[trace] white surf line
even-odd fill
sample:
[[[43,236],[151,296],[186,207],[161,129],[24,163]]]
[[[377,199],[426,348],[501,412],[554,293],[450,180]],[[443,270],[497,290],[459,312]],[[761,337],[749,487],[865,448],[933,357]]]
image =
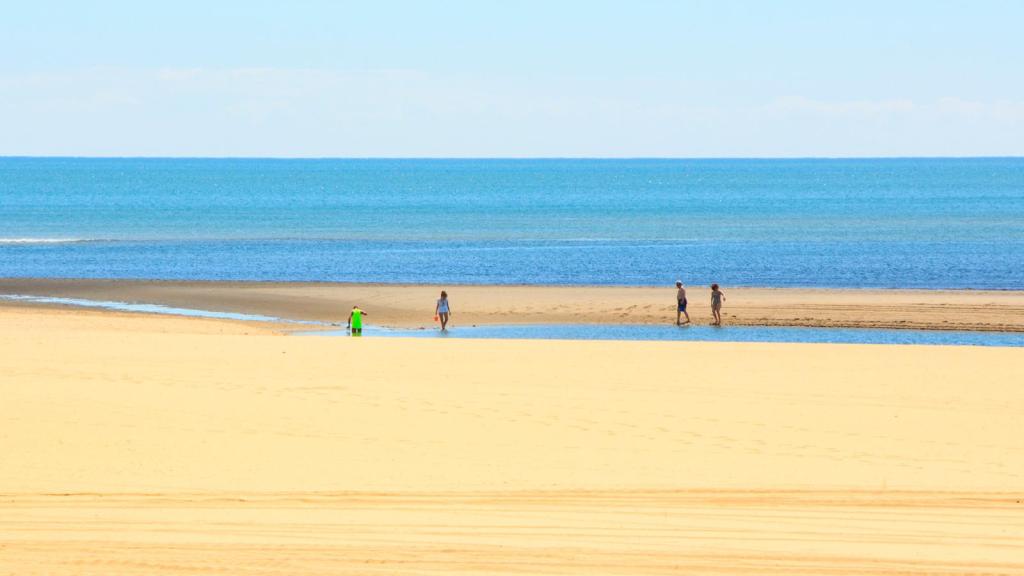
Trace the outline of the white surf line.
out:
[[[84,299],[40,296],[15,294],[2,294],[0,299],[4,300],[102,309],[129,312],[158,314],[215,319],[225,319],[247,321],[281,323],[320,326],[336,326],[332,323],[310,320],[296,320],[264,315],[214,311],[174,307],[157,304],[120,302],[116,301],[101,301]]]
[[[98,241],[97,240],[82,238],[0,238],[0,244],[51,244],[74,243],[80,243]]]

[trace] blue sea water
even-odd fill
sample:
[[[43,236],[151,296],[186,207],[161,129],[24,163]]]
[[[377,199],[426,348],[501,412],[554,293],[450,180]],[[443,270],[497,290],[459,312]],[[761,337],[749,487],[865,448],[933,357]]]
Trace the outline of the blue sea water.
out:
[[[763,286],[1024,289],[1024,158],[953,159],[745,160],[349,160],[0,158],[0,276],[238,280],[659,285],[681,278],[688,283]]]

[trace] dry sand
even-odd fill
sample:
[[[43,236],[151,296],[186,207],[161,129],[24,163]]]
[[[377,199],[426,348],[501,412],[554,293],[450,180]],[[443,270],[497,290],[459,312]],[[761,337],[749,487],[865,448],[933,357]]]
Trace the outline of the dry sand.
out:
[[[0,574],[416,574],[1024,574],[1024,349],[772,344],[422,340],[280,336],[266,325],[0,306]]]
[[[450,291],[454,325],[526,323],[613,323],[651,324],[675,322],[675,286],[660,287],[414,286],[302,283],[248,283],[96,280],[0,279],[0,294],[23,294],[153,303],[189,308],[259,314],[302,320],[344,321],[351,307],[357,304],[368,312],[371,324],[400,327],[431,326],[435,301],[442,287]],[[1024,331],[1024,291],[865,290],[732,288],[726,285],[723,315],[727,324],[783,326],[821,326]],[[711,321],[709,288],[689,287],[690,314],[695,323],[706,324]]]

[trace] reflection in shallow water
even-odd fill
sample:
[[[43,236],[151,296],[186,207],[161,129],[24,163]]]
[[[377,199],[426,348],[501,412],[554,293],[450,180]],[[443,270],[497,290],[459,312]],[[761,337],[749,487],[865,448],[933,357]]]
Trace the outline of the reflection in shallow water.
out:
[[[203,318],[298,324],[317,326],[332,326],[326,322],[299,320],[291,320],[265,315],[202,310],[174,307],[156,304],[93,300],[74,298],[51,297],[27,295],[0,295],[0,300],[5,300],[57,305],[142,313],[161,314]]]

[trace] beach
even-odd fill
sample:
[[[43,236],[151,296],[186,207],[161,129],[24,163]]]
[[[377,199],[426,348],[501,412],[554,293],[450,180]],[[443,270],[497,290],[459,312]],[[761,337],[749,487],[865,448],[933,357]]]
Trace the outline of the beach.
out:
[[[343,322],[354,304],[369,312],[368,321],[373,325],[409,328],[432,326],[434,304],[441,290],[447,289],[451,297],[453,326],[496,324],[590,323],[599,324],[661,324],[675,322],[675,287],[527,286],[349,284],[345,283],[195,282],[132,280],[0,278],[0,293],[154,304],[194,309],[264,315],[293,320]],[[733,325],[927,329],[931,330],[1024,331],[1024,295],[1023,291],[742,288],[723,287],[726,297],[723,309],[723,322]],[[711,320],[709,287],[687,285],[690,314],[695,324],[708,324]]]
[[[166,3],[7,3],[0,26],[10,48],[0,67],[0,576],[1024,576],[1024,137],[1024,77],[1011,72],[1024,52],[1024,2],[937,3],[635,2],[184,2]]]
[[[1017,348],[652,342],[494,341],[284,337],[280,325],[2,304],[0,308],[1,467],[0,476],[0,574],[364,574],[539,573],[562,574],[1024,574],[1024,459],[1020,408],[1024,403],[1024,350]]]

